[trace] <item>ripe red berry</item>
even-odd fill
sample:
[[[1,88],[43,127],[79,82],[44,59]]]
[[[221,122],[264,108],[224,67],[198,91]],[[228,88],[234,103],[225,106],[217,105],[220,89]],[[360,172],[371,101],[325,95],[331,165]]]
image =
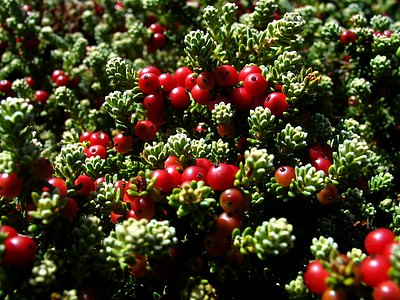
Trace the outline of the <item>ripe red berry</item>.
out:
[[[158,91],[160,84],[159,77],[153,73],[145,73],[139,77],[139,82],[138,82],[140,90],[144,93],[148,94],[152,94]]]
[[[204,243],[204,248],[208,255],[209,255],[213,257],[221,256],[225,254],[226,254],[230,247],[230,238],[226,236],[227,235],[223,232],[216,230],[218,231],[213,231],[205,235],[203,243]]]
[[[204,181],[206,185],[207,183],[207,172],[204,168],[194,165],[186,167],[184,170],[183,169],[181,180],[182,180],[182,184],[186,182],[197,181]]]
[[[10,95],[12,88],[12,82],[8,80],[3,79],[5,80],[0,80],[0,92],[2,92],[6,94],[6,95]]]
[[[37,179],[42,180],[47,180],[53,176],[55,170],[53,165],[49,159],[44,157],[40,157],[37,161],[37,162],[33,164],[32,169],[34,175]]]
[[[110,146],[110,138],[108,134],[102,131],[98,131],[91,134],[89,139],[90,143],[90,145],[100,145],[106,148],[109,146]]]
[[[191,73],[187,75],[185,79],[185,86],[190,92],[194,86],[197,85],[197,77],[195,77],[195,73]]]
[[[311,292],[318,295],[322,294],[328,287],[326,280],[329,276],[329,274],[325,269],[320,261],[316,260],[311,262],[307,265],[306,269],[303,274],[304,283],[309,290]]]
[[[230,238],[232,231],[236,228],[242,229],[242,222],[240,217],[238,213],[233,212],[229,212],[223,211],[218,217],[216,223],[216,227],[219,232],[224,233]]]
[[[67,86],[69,83],[69,79],[67,75],[62,74],[62,75],[57,76],[56,81],[55,79],[55,84],[59,87],[63,86]]]
[[[154,187],[159,189],[165,194],[170,194],[174,186],[174,180],[171,174],[170,175],[167,171],[160,169],[156,169],[158,170],[154,170],[151,174],[151,178],[156,178],[156,183],[155,181]]]
[[[91,131],[87,131],[85,132],[84,132],[81,134],[79,139],[81,143],[86,142],[84,141],[89,141],[90,139],[90,135],[91,137],[92,133]]]
[[[208,71],[204,71],[200,73],[197,78],[197,82],[198,86],[202,89],[208,90],[212,90],[213,89],[215,85],[215,81],[213,73]]]
[[[10,238],[11,237],[16,236],[18,235],[18,231],[13,227],[8,225],[1,225],[0,228],[0,233],[1,233],[7,236],[6,238]]]
[[[371,255],[373,256],[368,256],[361,262],[360,267],[360,271],[362,280],[366,285],[371,286],[377,286],[382,282],[390,279],[388,272],[391,266],[390,262],[387,258],[382,255]]]
[[[279,117],[288,109],[288,104],[286,100],[286,95],[280,92],[273,92],[268,95],[264,102],[264,108],[269,108],[274,116]]]
[[[275,179],[277,183],[284,187],[289,187],[291,183],[296,177],[295,171],[293,167],[289,166],[280,166],[275,172]]]
[[[323,157],[320,157],[315,160],[311,162],[312,165],[317,171],[322,170],[327,176],[329,173],[329,168],[332,164],[332,162],[330,160]]]
[[[393,281],[394,280],[386,280],[377,285],[374,289],[372,293],[373,300],[399,300],[400,298],[400,286]]]
[[[133,137],[129,135],[125,135],[124,133],[118,133],[114,138],[113,143],[114,141],[114,147],[117,152],[120,153],[124,154],[129,152],[131,150],[133,143]]]
[[[163,33],[165,31],[165,27],[161,25],[158,23],[154,23],[150,25],[149,28],[152,32],[157,33]]]
[[[194,85],[192,89],[191,88],[191,93],[194,100],[198,103],[204,105],[208,105],[212,99],[212,95],[209,90],[201,89],[198,84]]]
[[[156,93],[152,94],[147,94],[143,100],[142,105],[146,108],[147,112],[162,112],[164,108],[164,99],[162,94],[160,93]]]
[[[185,87],[185,83],[186,77],[190,74],[194,72],[186,66],[182,66],[177,69],[176,70],[174,74],[177,81],[177,86],[180,87]]]
[[[48,183],[59,190],[59,193],[61,197],[66,197],[67,195],[67,186],[65,180],[55,177],[53,177],[48,180]],[[44,186],[43,190],[47,192],[48,188]]]
[[[234,66],[228,65],[221,65],[223,66],[216,67],[213,72],[216,84],[220,86],[235,86],[238,82],[239,78],[239,74]]]
[[[332,161],[333,157],[332,158],[332,153],[333,151],[331,146],[326,143],[322,142],[317,142],[310,146],[309,151],[309,157],[311,161],[314,161],[320,157],[322,157]]]
[[[249,109],[252,103],[252,98],[253,98],[243,87],[240,87],[233,89],[230,94],[230,98],[232,102],[239,111],[245,111]]]
[[[5,249],[5,255],[3,256],[3,260],[4,264],[14,267],[18,268],[22,268],[30,266],[34,261],[37,253],[37,249],[36,242],[31,238],[27,236],[23,235],[18,235],[6,239],[4,243]]]
[[[223,191],[234,186],[234,182],[236,173],[232,167],[228,164],[224,163],[219,163],[218,165],[214,165],[208,170],[207,175],[207,181],[209,186],[218,191]]]
[[[255,65],[248,65],[241,69],[239,73],[239,81],[244,81],[247,76],[248,75],[252,73],[260,73],[261,75],[262,71],[261,68]]]
[[[177,82],[175,76],[169,73],[163,73],[157,78],[159,79],[160,87],[163,92],[168,93],[177,86]]]
[[[190,106],[190,101],[191,101],[189,93],[185,87],[175,87],[169,94],[169,98],[173,107],[177,109],[185,109]]]
[[[93,145],[88,148],[86,148],[85,153],[87,158],[99,156],[101,159],[105,159],[107,156],[107,151],[105,147],[101,145]]]
[[[148,42],[147,47],[148,51],[151,53],[155,52],[158,48],[159,49],[166,45],[167,39],[167,38],[165,34],[163,33],[154,33],[153,35]]]
[[[244,88],[248,94],[249,93],[252,96],[256,96],[264,94],[268,86],[268,83],[262,74],[258,73],[252,73],[248,75],[247,75],[244,81]]]
[[[236,126],[234,122],[223,122],[217,126],[217,131],[220,137],[229,138],[231,138],[235,136],[237,130]]]
[[[355,33],[354,32],[350,30],[346,30],[340,35],[340,39],[343,45],[345,45],[345,46],[356,41],[357,37]]]
[[[245,198],[241,190],[237,188],[233,187],[225,190],[220,194],[219,201],[221,207],[224,211],[229,212],[235,212],[241,209],[244,202],[244,198]]]
[[[60,75],[64,75],[64,71],[62,70],[54,70],[52,73],[52,80],[55,84],[56,83],[57,77]]]
[[[23,186],[23,182],[16,173],[4,173],[0,175],[0,196],[4,196],[6,198],[13,198],[19,196],[22,190]]]
[[[141,69],[141,72],[140,70],[138,77],[139,75],[139,78],[143,75],[147,73],[151,73],[157,76],[157,78],[160,74],[161,76],[161,70],[156,67],[152,65],[149,65]]]
[[[96,187],[94,181],[88,176],[83,174],[78,176],[74,183],[76,190],[77,193],[85,196],[90,197],[92,192],[94,192]]]
[[[339,194],[338,190],[336,186],[332,184],[328,184],[326,187],[319,191],[316,195],[317,200],[322,204],[327,205],[334,203],[337,200],[339,196]]]
[[[379,254],[383,254],[383,252],[388,244],[389,244],[393,243],[396,236],[395,235],[392,230],[383,227],[381,228],[377,228],[369,232],[366,236],[364,240],[364,245],[366,250],[369,255]]]
[[[157,133],[157,129],[154,123],[148,120],[141,120],[136,123],[135,128],[135,133],[138,138],[144,141],[149,141],[153,140]]]
[[[35,98],[37,102],[43,103],[47,102],[47,101],[49,97],[49,93],[45,91],[41,90],[37,90],[34,95]]]

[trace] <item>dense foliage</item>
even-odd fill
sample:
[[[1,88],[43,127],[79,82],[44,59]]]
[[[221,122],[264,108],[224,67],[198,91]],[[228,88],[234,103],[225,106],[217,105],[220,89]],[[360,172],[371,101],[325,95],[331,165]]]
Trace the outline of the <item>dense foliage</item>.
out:
[[[400,299],[400,55],[400,2],[393,0],[362,0],[300,1],[278,0],[243,1],[113,0],[1,0],[0,14],[0,299],[243,299],[259,297],[277,299]]]

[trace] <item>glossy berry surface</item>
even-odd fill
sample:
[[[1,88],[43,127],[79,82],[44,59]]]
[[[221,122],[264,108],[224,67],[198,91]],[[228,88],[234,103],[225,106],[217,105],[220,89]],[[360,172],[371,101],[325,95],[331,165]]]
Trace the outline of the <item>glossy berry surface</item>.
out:
[[[389,280],[389,276],[388,272],[391,265],[388,259],[382,255],[375,255],[373,256],[368,256],[362,261],[360,265],[360,269],[362,280],[366,285],[374,287],[384,281]]]
[[[7,198],[13,198],[19,196],[22,190],[23,186],[23,182],[16,173],[4,173],[0,175],[0,196],[3,196]]]
[[[323,266],[320,261],[316,260],[309,263],[308,264],[304,272],[303,277],[304,283],[311,293],[315,294],[320,295],[328,288],[326,281],[329,276],[329,274]]]
[[[374,289],[372,293],[373,300],[399,300],[400,298],[400,286],[393,281],[391,280],[386,280],[377,285]]]
[[[3,258],[3,261],[6,265],[18,268],[22,268],[30,266],[33,263],[37,253],[37,249],[36,242],[30,237],[23,235],[18,235],[6,239],[4,243],[5,249],[5,254]]]
[[[113,140],[114,147],[116,151],[122,154],[128,153],[130,151],[134,141],[133,142],[133,137],[129,135],[125,135],[124,133],[120,133],[116,135]]]
[[[148,141],[153,140],[157,133],[157,129],[154,123],[148,120],[141,120],[136,123],[135,128],[135,133],[138,138],[144,141]]]
[[[275,179],[277,183],[284,187],[289,187],[290,184],[296,177],[295,171],[293,167],[289,166],[280,166],[275,172]]]
[[[288,109],[288,104],[286,100],[286,95],[280,92],[275,92],[268,94],[264,102],[264,108],[269,108],[274,116],[279,117]]]
[[[383,254],[384,249],[385,251],[386,246],[394,242],[395,236],[395,235],[392,230],[391,230],[387,228],[378,228],[369,232],[366,236],[364,240],[364,245],[366,250],[368,254]]]

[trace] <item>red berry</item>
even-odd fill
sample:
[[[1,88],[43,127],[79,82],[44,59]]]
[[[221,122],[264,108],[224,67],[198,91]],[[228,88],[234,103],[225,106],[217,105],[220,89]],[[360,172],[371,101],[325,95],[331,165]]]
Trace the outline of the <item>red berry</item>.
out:
[[[138,220],[145,218],[148,220],[152,219],[155,213],[155,202],[150,199],[149,197],[143,196],[131,196],[127,193],[125,193],[123,200],[125,202],[130,204],[131,208],[126,217],[129,218],[134,218]]]
[[[188,75],[193,73],[194,72],[187,67],[185,66],[177,68],[174,74],[177,81],[177,86],[180,87],[185,87],[185,82],[186,78]]]
[[[336,186],[332,184],[328,184],[326,187],[319,191],[316,195],[317,200],[322,204],[327,205],[334,203],[337,199],[339,195],[339,194],[338,190]]]
[[[186,182],[197,181],[204,181],[207,186],[207,171],[201,167],[193,165],[194,166],[189,166],[184,169],[182,173],[182,178],[181,176],[182,183]]]
[[[6,225],[1,225],[0,228],[0,233],[6,235],[6,239],[7,238],[13,237],[18,235],[18,232],[14,227]]]
[[[208,90],[212,90],[213,89],[215,85],[215,81],[213,73],[208,71],[204,71],[200,73],[197,78],[197,82],[198,86],[202,89]]]
[[[217,231],[213,231],[209,233],[204,237],[204,247],[208,255],[212,256],[213,257],[221,256],[225,254],[226,254],[230,247],[230,238],[228,238],[224,232]]]
[[[88,148],[87,149],[85,152],[87,158],[99,156],[101,159],[105,159],[107,156],[107,151],[105,147],[101,145],[93,145]]]
[[[179,187],[182,181],[182,176],[181,171],[182,173],[182,168],[180,165],[176,164],[172,164],[165,167],[165,171],[171,175],[173,180],[173,187]]]
[[[274,116],[279,117],[288,109],[288,104],[286,100],[286,95],[282,93],[278,92],[273,92],[268,95],[264,102],[264,108],[269,108]]]
[[[213,72],[216,84],[220,86],[235,86],[238,82],[239,78],[239,74],[234,66],[228,65],[221,65],[223,66],[216,67]]]
[[[67,75],[61,75],[57,76],[57,77],[55,81],[55,84],[59,87],[63,86],[67,86],[69,83],[69,79]]]
[[[364,240],[364,245],[366,250],[369,255],[376,254],[382,254],[385,249],[387,245],[393,243],[396,236],[395,235],[391,229],[385,228],[381,227],[383,228],[378,228],[371,231],[367,234]]]
[[[165,30],[164,26],[161,25],[157,23],[154,23],[150,25],[149,28],[152,32],[157,33],[163,33]]]
[[[160,84],[159,77],[153,73],[145,73],[139,77],[139,82],[138,82],[140,90],[144,93],[148,94],[152,94],[158,91]]]
[[[244,202],[244,198],[245,198],[241,190],[237,188],[233,187],[225,190],[220,194],[219,201],[221,207],[224,211],[229,212],[234,212],[239,211],[242,207]]]
[[[22,190],[23,186],[23,182],[16,173],[4,173],[0,175],[0,196],[4,196],[6,198],[13,198],[19,196]]]
[[[191,101],[189,93],[185,87],[175,87],[169,94],[169,98],[173,107],[177,109],[185,109],[190,106],[190,101]]]
[[[160,86],[163,92],[169,93],[169,92],[177,86],[177,82],[176,79],[173,74],[167,73],[163,73],[158,77]]]
[[[162,48],[166,44],[167,40],[167,38],[165,34],[161,33],[154,33],[153,35],[148,42],[147,47],[148,51],[151,53],[155,52],[158,49]]]
[[[143,75],[147,73],[151,73],[157,76],[157,78],[160,74],[161,76],[161,71],[156,67],[152,65],[149,65],[141,69],[141,72],[140,70],[138,77],[139,75],[139,78]]]
[[[235,124],[233,123],[235,122],[223,122],[217,126],[217,131],[220,137],[229,138],[231,138],[235,136],[237,129]]]
[[[138,138],[144,141],[150,141],[154,139],[157,133],[157,129],[154,123],[148,120],[141,120],[136,123],[135,128],[135,133]]]
[[[320,157],[322,157],[332,161],[333,157],[332,158],[332,153],[333,151],[331,146],[326,143],[322,142],[317,142],[310,146],[309,151],[309,157],[311,161],[314,161]]]
[[[124,133],[120,133],[116,135],[113,140],[114,147],[118,153],[124,154],[129,152],[130,151],[133,144],[133,137],[129,135],[125,135]]]
[[[49,97],[49,93],[45,91],[41,90],[37,90],[34,95],[35,98],[37,102],[43,103],[47,102],[47,101]]]
[[[239,81],[244,81],[247,76],[248,75],[252,73],[260,73],[261,75],[262,71],[261,68],[255,65],[249,65],[242,68],[242,69],[239,73]]]
[[[346,30],[340,35],[340,39],[343,45],[345,45],[345,46],[356,41],[357,37],[355,33],[354,32],[350,30]]]
[[[60,70],[54,70],[52,74],[52,80],[55,84],[56,82],[56,81],[58,77],[58,76],[63,75],[64,75],[64,71]]]
[[[212,99],[212,95],[209,90],[201,89],[198,84],[194,85],[192,89],[191,88],[191,93],[194,100],[200,104],[204,105],[208,105]]]
[[[6,95],[10,95],[12,88],[12,82],[8,80],[0,80],[0,92],[2,92],[6,94]]]
[[[242,224],[240,216],[237,213],[233,212],[229,212],[223,211],[218,217],[216,223],[216,227],[219,232],[226,234],[230,238],[232,231],[236,228],[242,229]]]
[[[373,300],[400,300],[400,286],[393,281],[391,280],[386,280],[377,285],[374,289],[372,293]]]
[[[322,170],[327,176],[329,173],[329,168],[332,164],[332,162],[330,160],[323,157],[320,157],[315,160],[311,162],[312,165],[317,171]]]
[[[218,191],[223,191],[234,186],[234,182],[236,173],[232,167],[228,164],[224,163],[219,163],[218,165],[214,165],[208,170],[207,175],[207,181],[209,186]]]
[[[67,186],[65,180],[55,177],[53,177],[48,180],[48,183],[59,190],[59,193],[61,197],[66,197],[67,195]],[[49,189],[45,187],[43,190],[46,191]]]
[[[362,280],[366,285],[375,287],[384,281],[389,280],[388,272],[391,266],[390,262],[387,258],[382,255],[374,255],[372,256],[368,256],[361,262],[360,267],[360,271]]]
[[[230,96],[232,102],[239,111],[244,111],[249,109],[252,103],[252,98],[253,98],[243,87],[239,87],[234,89],[231,91]]]
[[[98,131],[91,134],[89,139],[90,143],[90,145],[100,145],[106,148],[106,147],[110,146],[110,138],[108,134],[102,131]]]
[[[244,81],[244,88],[248,94],[249,93],[252,96],[256,96],[264,94],[268,86],[268,83],[262,74],[258,73],[252,73],[248,75],[247,75]]]
[[[191,91],[193,87],[197,84],[197,77],[195,77],[195,73],[191,73],[187,75],[185,79],[185,87],[190,91]]]
[[[142,103],[142,105],[146,108],[147,112],[162,112],[164,108],[164,99],[161,93],[156,93],[152,94],[147,94]]]
[[[55,170],[53,165],[48,158],[42,157],[40,157],[36,163],[32,166],[32,170],[35,177],[40,180],[47,180],[53,176]]]
[[[84,141],[89,141],[90,139],[90,135],[91,137],[92,133],[91,131],[87,131],[85,132],[84,132],[81,134],[79,139],[81,143],[86,142]]]
[[[13,267],[22,268],[30,266],[34,262],[37,252],[37,247],[35,241],[31,238],[27,236],[23,235],[18,235],[6,239],[4,243],[5,249],[5,254],[3,258],[4,265],[5,264]]]
[[[160,169],[156,169],[158,170],[154,170],[151,174],[151,178],[156,178],[156,183],[155,181],[154,187],[159,189],[165,194],[170,194],[174,186],[174,180],[171,174],[170,175],[167,171]]]
[[[277,183],[284,187],[289,187],[289,186],[291,183],[296,177],[295,171],[293,167],[289,166],[280,166],[275,172],[275,179]]]
[[[307,265],[305,272],[304,270],[303,277],[304,283],[311,293],[313,293],[319,295],[323,293],[328,287],[326,280],[329,276],[329,274],[325,269],[321,263],[320,261],[316,260],[311,262]]]
[[[113,224],[117,224],[117,223],[122,216],[123,218],[123,215],[122,214],[118,214],[112,211],[111,211],[110,215],[110,219]]]
[[[77,188],[76,192],[85,196],[90,197],[92,192],[94,192],[96,187],[94,182],[89,176],[85,175],[79,175],[77,179],[76,179],[74,183],[76,188]]]

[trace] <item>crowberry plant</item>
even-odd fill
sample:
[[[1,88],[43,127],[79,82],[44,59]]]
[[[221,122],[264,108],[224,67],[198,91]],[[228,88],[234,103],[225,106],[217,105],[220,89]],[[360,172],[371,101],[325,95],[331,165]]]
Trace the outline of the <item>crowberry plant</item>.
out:
[[[398,1],[340,0],[317,1],[265,0],[254,1],[100,0],[1,0],[0,12],[0,299],[255,299],[269,297],[273,299],[399,299],[400,287],[400,163],[400,96],[398,87],[400,67],[400,8]]]

